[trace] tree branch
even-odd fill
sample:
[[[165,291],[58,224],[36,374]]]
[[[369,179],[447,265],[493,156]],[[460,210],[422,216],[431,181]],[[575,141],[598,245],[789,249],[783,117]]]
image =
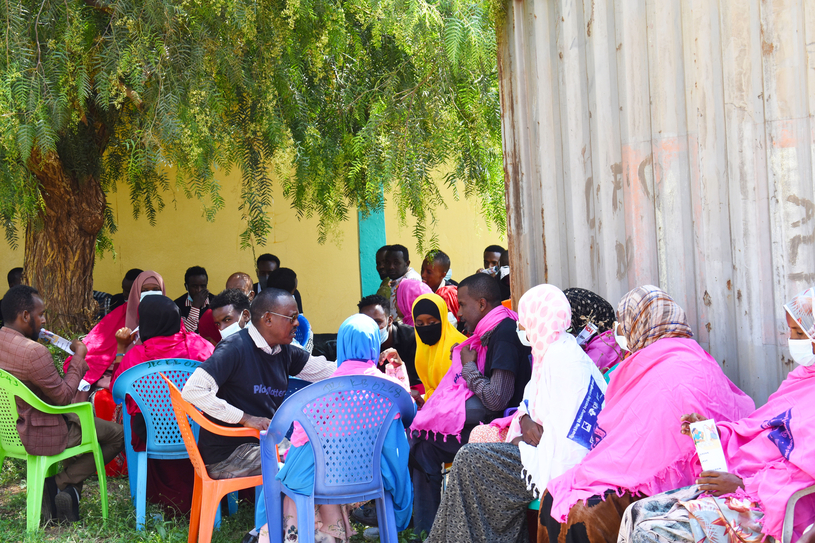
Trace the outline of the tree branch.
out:
[[[109,15],[113,14],[114,10],[108,6],[101,5],[97,0],[85,0],[85,3],[89,6],[97,10],[105,13]]]

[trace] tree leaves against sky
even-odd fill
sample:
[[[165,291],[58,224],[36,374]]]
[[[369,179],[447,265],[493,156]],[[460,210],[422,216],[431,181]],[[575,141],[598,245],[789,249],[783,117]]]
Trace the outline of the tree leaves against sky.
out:
[[[484,216],[503,231],[505,218],[493,7],[473,0],[278,0],[106,0],[10,1],[0,3],[5,51],[0,56],[0,211],[9,241],[16,244],[17,226],[35,218],[43,206],[38,184],[31,174],[37,157],[56,152],[68,172],[90,182],[100,179],[106,192],[127,187],[135,216],[145,215],[152,224],[173,184],[202,203],[203,215],[211,221],[224,204],[219,182],[233,167],[241,170],[241,210],[247,225],[240,238],[246,247],[265,240],[271,227],[267,212],[272,201],[273,178],[282,181],[285,196],[301,216],[318,216],[321,242],[355,207],[365,213],[383,205],[383,191],[390,194],[403,220],[410,215],[417,219],[416,235],[421,246],[436,209],[445,206],[432,172],[449,171],[444,180],[456,193],[480,199]],[[116,229],[109,211],[98,244],[98,251],[112,248],[109,235]],[[167,177],[174,166],[176,178]]]

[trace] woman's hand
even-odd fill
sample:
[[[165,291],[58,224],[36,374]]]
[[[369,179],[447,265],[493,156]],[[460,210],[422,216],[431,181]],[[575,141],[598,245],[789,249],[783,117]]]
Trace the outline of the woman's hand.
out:
[[[425,401],[421,394],[416,390],[411,390],[410,394],[417,406],[417,410],[420,410],[425,403]]]
[[[400,357],[398,353],[395,349],[389,348],[382,352],[380,355],[378,365],[383,366],[381,365],[391,364],[395,369],[404,364]]]
[[[519,421],[522,433],[522,438],[525,443],[537,447],[543,432],[542,426],[538,424],[527,415],[523,415]]]
[[[700,475],[696,482],[700,489],[714,496],[719,496],[736,492],[738,488],[744,488],[743,480],[737,476],[726,472],[708,471],[703,471]]]
[[[117,341],[118,347],[118,352],[123,353],[129,345],[135,341],[137,332],[133,332],[129,327],[123,327],[118,330],[115,335]]]
[[[705,417],[696,413],[691,413],[680,416],[681,426],[681,433],[685,435],[690,436],[690,424],[703,421],[708,419]]]

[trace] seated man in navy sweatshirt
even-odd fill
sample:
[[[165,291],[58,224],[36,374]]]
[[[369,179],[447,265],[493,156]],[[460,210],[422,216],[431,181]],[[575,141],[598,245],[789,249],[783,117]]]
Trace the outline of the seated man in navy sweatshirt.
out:
[[[284,290],[266,287],[254,299],[251,305],[251,321],[245,328],[221,341],[210,358],[193,373],[182,391],[183,398],[203,411],[205,415],[216,423],[231,426],[241,425],[261,430],[267,429],[271,419],[283,401],[287,390],[289,375],[312,383],[330,377],[336,369],[336,363],[327,361],[323,356],[313,356],[302,349],[291,346],[298,324],[298,310],[293,296]],[[254,438],[237,438],[215,435],[201,428],[198,445],[210,477],[217,479],[257,475],[261,473],[258,439]]]

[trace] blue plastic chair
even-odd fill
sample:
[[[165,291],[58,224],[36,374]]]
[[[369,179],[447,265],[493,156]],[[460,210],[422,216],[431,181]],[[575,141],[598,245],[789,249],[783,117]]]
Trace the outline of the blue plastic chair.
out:
[[[111,391],[115,402],[120,405],[126,396],[130,396],[138,406],[144,417],[147,436],[146,450],[140,452],[134,451],[131,441],[131,419],[127,410],[123,408],[123,423],[125,434],[125,443],[131,496],[136,509],[136,521],[137,529],[143,529],[145,516],[146,500],[147,459],[184,459],[189,457],[175,418],[167,386],[158,373],[164,373],[181,389],[194,370],[200,366],[200,362],[187,359],[163,359],[143,363],[133,367],[124,372],[117,378]],[[193,425],[197,436],[198,424]]]
[[[160,459],[187,459],[188,455],[174,415],[167,386],[159,374],[164,372],[181,390],[192,373],[202,363],[189,359],[161,359],[143,363],[133,367],[122,373],[116,380],[111,392],[115,402],[120,405],[128,395],[135,401],[144,417],[148,441],[145,451],[136,452],[132,447],[130,414],[123,408],[123,421],[131,498],[136,509],[136,525],[138,530],[142,530],[144,526],[146,507],[147,458]],[[237,493],[228,495],[228,506],[229,514],[234,514],[237,510]],[[215,528],[220,527],[220,509],[216,515]],[[193,431],[197,439],[199,427],[193,420]]]
[[[383,378],[368,376],[343,376],[328,379],[302,389],[286,400],[276,412],[268,429],[260,437],[264,490],[270,538],[270,542],[283,542],[282,494],[289,496],[296,503],[299,527],[314,527],[314,504],[344,504],[372,500],[376,500],[381,542],[396,543],[398,539],[391,495],[383,489],[380,464],[382,448],[388,430],[399,413],[405,428],[411,423],[415,414],[415,407],[409,393],[397,384]],[[277,480],[278,466],[275,445],[280,442],[294,421],[298,421],[308,435],[315,457],[314,491],[308,496],[290,491]],[[314,529],[302,529],[299,538],[304,542],[314,542]],[[326,416],[327,409],[333,411],[334,416]],[[359,422],[366,418],[371,421],[366,425]]]
[[[295,393],[309,385],[313,384],[307,381],[290,376],[288,379],[288,384],[287,391],[285,395],[285,399],[287,399]]]
[[[295,337],[294,339],[297,345],[312,354],[314,344],[312,328],[308,320],[301,314],[297,316],[299,324],[295,333]]]

